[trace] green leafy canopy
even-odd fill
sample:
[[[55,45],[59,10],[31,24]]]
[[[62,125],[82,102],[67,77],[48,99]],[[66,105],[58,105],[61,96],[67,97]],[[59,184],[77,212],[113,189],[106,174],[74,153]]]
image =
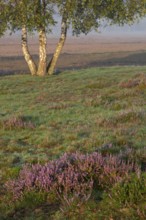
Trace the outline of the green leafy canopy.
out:
[[[50,32],[55,24],[56,26],[56,15],[61,17],[65,14],[67,18],[68,26],[72,26],[73,34],[78,35],[82,33],[87,34],[93,29],[98,30],[98,28],[101,24],[102,19],[107,19],[109,24],[118,24],[122,25],[126,23],[132,23],[138,18],[145,15],[145,8],[146,0],[97,0],[99,1],[91,0],[6,0],[4,1],[0,0],[0,36],[8,29],[15,31],[21,29],[23,25],[26,25],[27,29],[31,32],[38,30],[43,27],[46,31]]]

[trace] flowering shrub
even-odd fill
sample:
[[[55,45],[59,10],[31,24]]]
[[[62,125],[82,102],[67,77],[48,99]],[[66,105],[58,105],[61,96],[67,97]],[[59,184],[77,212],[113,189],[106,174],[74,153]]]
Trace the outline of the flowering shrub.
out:
[[[119,156],[115,156],[107,155],[106,157],[101,154],[97,152],[94,152],[90,154],[71,153],[73,154],[65,154],[58,159],[45,164],[46,165],[35,164],[37,165],[25,165],[20,172],[18,177],[16,180],[12,180],[6,183],[7,189],[11,191],[15,200],[22,198],[23,194],[30,191],[36,191],[55,192],[59,199],[64,202],[68,205],[75,201],[83,202],[88,200],[92,193],[93,187],[102,187],[103,189],[107,189],[111,186],[117,182],[119,182],[131,172],[139,170],[137,166],[129,162],[124,162]]]

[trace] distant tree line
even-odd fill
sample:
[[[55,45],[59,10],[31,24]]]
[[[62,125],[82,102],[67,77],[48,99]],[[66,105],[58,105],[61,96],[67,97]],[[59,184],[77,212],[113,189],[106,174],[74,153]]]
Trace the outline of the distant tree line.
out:
[[[122,25],[127,24],[131,24],[137,19],[145,15],[145,8],[146,0],[0,0],[0,37],[8,30],[12,32],[19,30],[21,30],[21,36],[22,42],[21,42],[23,54],[30,71],[31,75],[45,76],[46,75],[52,75],[56,66],[57,61],[61,52],[67,36],[67,32],[70,27],[72,28],[72,34],[77,36],[82,33],[87,34],[93,30],[98,31],[98,28],[102,25],[102,21],[105,19],[109,25],[114,24]],[[53,28],[58,22],[54,19],[58,14],[61,20],[60,33],[60,38],[50,62],[47,62],[47,54],[46,50],[47,46],[47,35],[51,32]],[[34,32],[38,34],[39,42],[39,60],[37,64],[36,64],[31,55],[29,50],[28,41],[28,33],[32,33]]]

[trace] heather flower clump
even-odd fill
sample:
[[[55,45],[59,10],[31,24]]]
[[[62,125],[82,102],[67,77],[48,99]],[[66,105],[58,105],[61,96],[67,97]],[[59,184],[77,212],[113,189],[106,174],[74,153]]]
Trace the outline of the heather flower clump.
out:
[[[35,126],[31,121],[27,121],[24,116],[18,115],[20,116],[14,116],[2,122],[1,121],[1,126],[6,130],[21,129],[28,129],[26,128],[30,129],[34,129],[35,127]]]
[[[15,200],[21,199],[25,193],[33,190],[38,191],[51,192],[55,192],[57,197],[63,202],[69,205],[75,201],[83,202],[87,201],[90,197],[94,188],[98,188],[106,190],[111,186],[116,183],[121,181],[124,177],[128,176],[130,172],[138,171],[138,166],[132,163],[123,161],[119,156],[114,156],[108,155],[104,156],[100,153],[94,152],[90,154],[73,153],[71,154],[65,154],[57,160],[51,161],[43,165],[38,164],[32,165],[25,165],[19,174],[18,178],[10,181],[6,183],[7,190],[8,190],[12,193]]]

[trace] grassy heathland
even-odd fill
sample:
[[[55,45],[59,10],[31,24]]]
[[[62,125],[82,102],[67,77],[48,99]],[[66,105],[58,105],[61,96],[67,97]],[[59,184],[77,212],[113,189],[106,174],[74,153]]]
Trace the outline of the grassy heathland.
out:
[[[145,169],[145,164],[146,154],[145,150],[146,144],[146,67],[110,67],[106,68],[95,68],[83,70],[66,72],[49,77],[42,78],[25,75],[17,75],[0,77],[0,182],[1,180],[0,196],[1,219],[86,219],[145,219],[146,213],[135,205],[134,208],[122,207],[120,211],[114,202],[110,203],[105,194],[102,199],[91,199],[82,207],[80,211],[73,206],[65,212],[61,211],[57,202],[53,206],[42,203],[44,205],[37,204],[32,207],[28,205],[29,203],[21,202],[21,205],[4,205],[10,200],[2,185],[10,179],[17,177],[19,171],[25,163],[39,163],[43,164],[49,160],[56,159],[66,152],[71,153],[78,151],[84,153],[90,153],[98,150],[103,153],[117,154],[128,149],[132,149],[133,154],[137,161],[142,163]],[[115,189],[112,189],[116,199]]]

